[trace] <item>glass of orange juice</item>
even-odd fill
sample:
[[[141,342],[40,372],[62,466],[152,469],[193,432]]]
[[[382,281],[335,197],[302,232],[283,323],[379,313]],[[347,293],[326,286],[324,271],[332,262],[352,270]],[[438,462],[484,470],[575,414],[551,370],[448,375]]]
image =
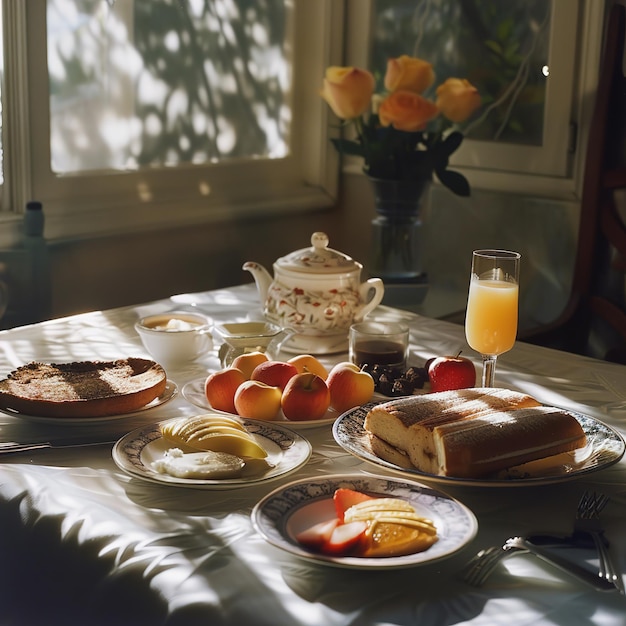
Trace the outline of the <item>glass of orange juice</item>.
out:
[[[482,387],[493,387],[497,357],[511,349],[515,343],[518,321],[518,302],[520,253],[502,250],[483,249],[474,251],[472,255],[472,265],[465,324],[465,333],[469,346],[482,355],[483,362]]]

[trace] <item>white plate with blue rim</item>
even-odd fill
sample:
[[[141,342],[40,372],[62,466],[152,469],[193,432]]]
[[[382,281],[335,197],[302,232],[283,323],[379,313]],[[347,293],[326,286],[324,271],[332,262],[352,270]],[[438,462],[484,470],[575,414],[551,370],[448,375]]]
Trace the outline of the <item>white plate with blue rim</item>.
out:
[[[283,485],[267,495],[255,505],[251,517],[254,527],[267,542],[297,557],[331,566],[361,569],[386,569],[403,568],[428,564],[453,555],[471,541],[475,537],[478,527],[476,518],[469,508],[446,494],[431,487],[411,480],[363,474],[348,475],[332,475],[306,478]],[[296,538],[297,534],[319,522],[333,519],[336,515],[333,499],[334,492],[340,488],[347,488],[374,496],[404,499],[412,504],[418,514],[433,521],[437,531],[438,540],[426,550],[403,556],[377,557],[333,556],[315,552],[301,545]]]
[[[171,419],[142,427],[130,432],[117,441],[112,450],[113,460],[121,470],[134,477],[150,482],[199,489],[229,489],[245,487],[273,480],[288,475],[306,464],[312,453],[311,443],[289,428],[273,423],[240,418],[244,427],[268,453],[267,460],[268,466],[257,472],[250,475],[220,478],[182,478],[159,472],[154,465],[157,460],[162,459],[167,450],[178,446],[162,437],[161,425],[178,418]]]

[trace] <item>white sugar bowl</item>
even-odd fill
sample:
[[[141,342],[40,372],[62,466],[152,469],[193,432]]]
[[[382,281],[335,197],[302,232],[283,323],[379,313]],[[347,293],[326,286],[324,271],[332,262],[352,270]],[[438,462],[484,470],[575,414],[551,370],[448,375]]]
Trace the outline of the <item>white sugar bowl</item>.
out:
[[[205,356],[213,347],[211,331],[211,320],[198,312],[172,311],[165,313],[155,314],[144,317],[135,323],[135,329],[139,335],[145,348],[156,361],[163,364],[174,363],[190,362]]]

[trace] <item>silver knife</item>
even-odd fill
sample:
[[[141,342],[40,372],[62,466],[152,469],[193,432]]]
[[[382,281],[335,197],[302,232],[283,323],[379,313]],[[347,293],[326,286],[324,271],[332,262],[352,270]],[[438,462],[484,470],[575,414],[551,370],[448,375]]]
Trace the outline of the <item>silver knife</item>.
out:
[[[111,441],[65,442],[55,442],[21,443],[15,442],[0,442],[0,455],[4,454],[15,453],[45,449],[54,449],[91,446],[110,445],[114,444],[117,440]]]

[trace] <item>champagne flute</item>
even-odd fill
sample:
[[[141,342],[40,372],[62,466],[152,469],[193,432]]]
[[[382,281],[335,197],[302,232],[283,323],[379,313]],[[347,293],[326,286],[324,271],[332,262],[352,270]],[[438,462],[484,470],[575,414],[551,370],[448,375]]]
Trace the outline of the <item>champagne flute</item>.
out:
[[[485,249],[474,251],[472,255],[472,265],[465,324],[466,338],[470,347],[481,354],[483,362],[482,387],[493,387],[497,357],[511,349],[515,342],[517,332],[518,316],[519,267],[521,255],[516,252],[502,250]]]

